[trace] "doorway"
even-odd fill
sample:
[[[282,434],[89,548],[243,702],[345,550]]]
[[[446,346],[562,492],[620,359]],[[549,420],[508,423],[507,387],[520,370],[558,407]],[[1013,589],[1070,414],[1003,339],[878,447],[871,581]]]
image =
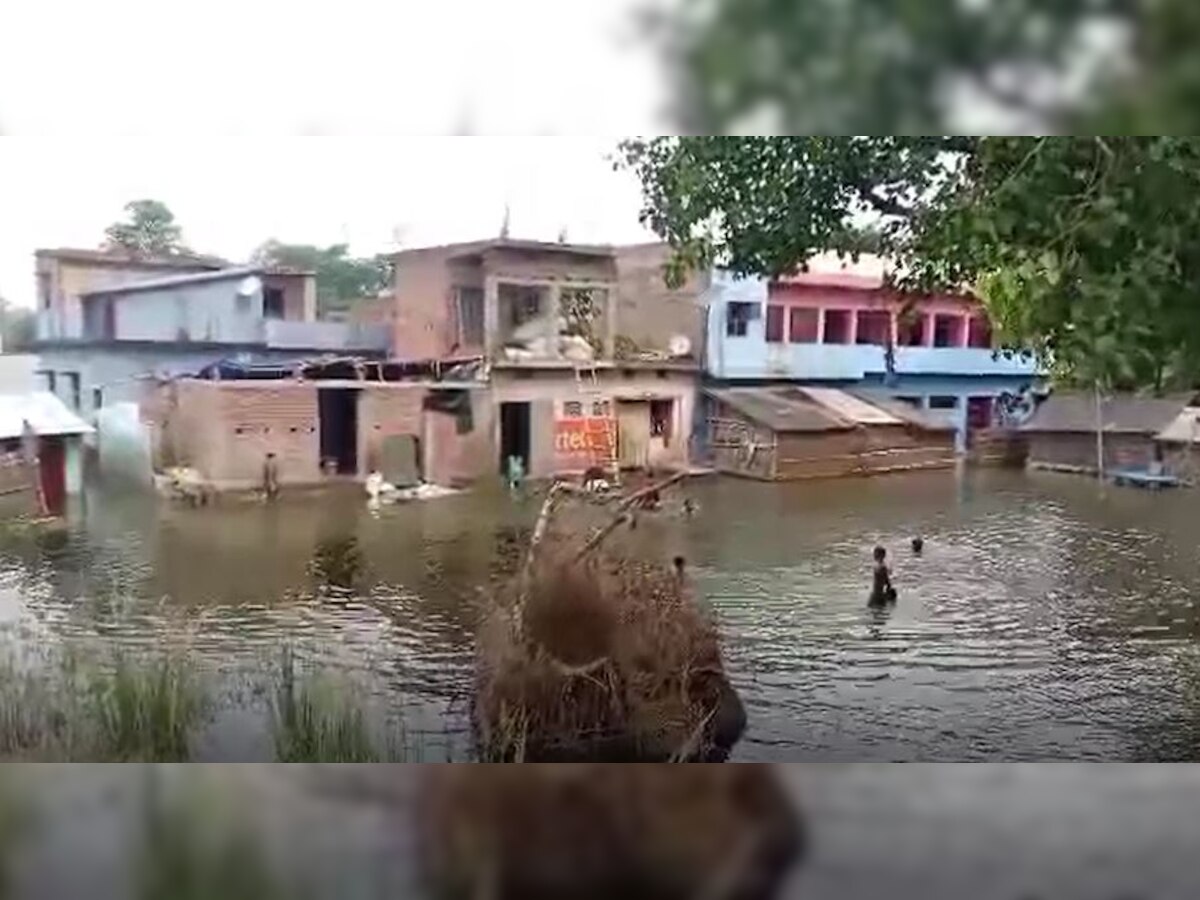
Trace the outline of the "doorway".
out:
[[[649,448],[651,433],[651,403],[646,401],[629,401],[619,400],[617,404],[618,422],[619,459],[622,469],[646,469],[649,463]]]
[[[318,393],[319,443],[320,463],[323,471],[344,475],[358,475],[358,388],[319,388]]]
[[[64,514],[66,506],[66,455],[63,437],[42,437],[39,442],[38,453],[40,486],[47,513],[54,516],[60,516]]]
[[[521,460],[523,473],[528,474],[530,469],[531,435],[531,405],[527,402],[505,402],[500,405],[500,455],[499,464],[501,474],[507,474],[508,468],[507,463],[508,457],[516,456]]]

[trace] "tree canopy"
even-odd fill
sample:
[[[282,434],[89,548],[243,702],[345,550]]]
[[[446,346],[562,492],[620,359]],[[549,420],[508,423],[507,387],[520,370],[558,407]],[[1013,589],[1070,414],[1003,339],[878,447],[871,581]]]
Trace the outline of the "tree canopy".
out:
[[[336,244],[325,247],[308,244],[290,244],[270,238],[254,252],[254,260],[260,263],[309,270],[316,273],[318,309],[323,316],[344,314],[357,299],[374,296],[389,285],[391,274],[391,262],[386,256],[356,257],[350,256],[348,244]]]
[[[1200,226],[1200,139],[1188,138],[663,138],[623,143],[621,160],[641,178],[644,194],[643,220],[676,249],[670,278],[689,268],[719,263],[740,274],[776,275],[800,267],[814,253],[833,251],[854,254],[864,249],[864,231],[877,249],[897,261],[896,286],[909,291],[943,288],[974,290],[987,305],[1005,349],[1035,352],[1054,367],[1058,377],[1120,387],[1196,386],[1200,376],[1200,250],[1193,238]]]
[[[182,239],[182,231],[170,209],[161,201],[150,199],[142,199],[129,202],[125,206],[126,218],[111,225],[105,231],[107,246],[115,248],[120,248],[137,255],[150,256],[164,256],[186,252],[187,248]]]
[[[16,353],[28,351],[35,341],[36,333],[35,313],[29,308],[13,306],[4,298],[0,296],[0,347],[4,353]]]
[[[677,117],[683,129],[697,133],[760,131],[808,134],[926,133],[939,131],[988,130],[1071,132],[1075,130],[1144,133],[1195,131],[1200,107],[1200,62],[1196,54],[1200,8],[1191,0],[1007,0],[1000,2],[949,0],[685,0],[653,23],[672,77]]]

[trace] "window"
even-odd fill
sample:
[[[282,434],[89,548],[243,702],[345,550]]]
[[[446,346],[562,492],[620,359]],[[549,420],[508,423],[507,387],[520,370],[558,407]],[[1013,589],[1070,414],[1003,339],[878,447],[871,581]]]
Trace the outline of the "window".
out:
[[[67,372],[63,373],[66,380],[68,394],[67,398],[70,403],[72,408],[78,412],[81,408],[81,380],[80,373],[76,372]]]
[[[889,343],[891,326],[891,318],[890,313],[883,311],[864,311],[857,312],[857,325],[855,343],[861,345],[873,345],[884,346]]]
[[[41,309],[50,309],[52,305],[52,289],[51,276],[49,272],[37,272],[38,299]]]
[[[958,398],[954,396],[933,396],[929,398],[929,408],[937,410],[947,410],[956,409],[958,405]]]
[[[581,401],[565,401],[563,405],[563,414],[565,418],[583,418],[583,405]]]
[[[968,323],[968,346],[974,348],[991,348],[992,342],[991,324],[985,316],[973,316]]]
[[[729,302],[727,308],[726,335],[733,337],[743,337],[747,335],[749,322],[756,318],[759,308],[757,304],[739,301]]]
[[[790,310],[789,339],[792,343],[816,343],[819,338],[819,324],[820,314],[818,309],[795,307]]]
[[[846,310],[826,310],[823,340],[825,344],[849,344],[849,339],[851,319],[851,313]]]
[[[605,400],[595,400],[592,405],[592,416],[598,418],[604,418],[609,417],[610,413],[609,408],[609,402]]]
[[[767,309],[765,328],[766,334],[766,341],[770,343],[782,343],[784,339],[784,327],[785,309],[782,305],[768,304]]]
[[[900,315],[898,322],[898,339],[897,343],[901,346],[923,346],[925,342],[925,336],[927,316],[916,313]]]
[[[483,345],[485,337],[484,308],[484,293],[481,288],[463,287],[456,290],[457,311],[459,327],[459,339],[461,346],[478,347]]]
[[[100,387],[95,387],[92,391],[92,402],[94,411],[103,408],[103,389]]]
[[[285,308],[284,293],[282,289],[277,287],[263,287],[263,314],[265,318],[276,319],[285,319]]]
[[[959,336],[961,317],[953,315],[935,315],[934,320],[933,346],[938,347],[954,347],[960,345]]]
[[[668,444],[672,436],[674,401],[669,399],[650,401],[650,433],[652,437],[662,437]]]
[[[896,400],[917,408],[920,408],[921,404],[921,398],[914,396],[897,396]]]

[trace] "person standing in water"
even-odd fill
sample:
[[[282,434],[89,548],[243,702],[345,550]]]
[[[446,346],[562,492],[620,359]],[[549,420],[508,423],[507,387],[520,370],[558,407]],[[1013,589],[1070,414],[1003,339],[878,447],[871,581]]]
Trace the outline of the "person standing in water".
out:
[[[269,451],[266,455],[263,468],[263,488],[265,496],[268,501],[274,501],[277,497],[279,493],[278,466],[275,453]]]
[[[912,551],[914,555],[921,555],[923,551],[923,538],[918,536],[912,538],[911,543]]]
[[[891,582],[889,569],[886,563],[886,550],[881,546],[875,546],[873,553],[874,558],[873,583],[869,603],[876,606],[894,602],[897,598],[897,594]]]

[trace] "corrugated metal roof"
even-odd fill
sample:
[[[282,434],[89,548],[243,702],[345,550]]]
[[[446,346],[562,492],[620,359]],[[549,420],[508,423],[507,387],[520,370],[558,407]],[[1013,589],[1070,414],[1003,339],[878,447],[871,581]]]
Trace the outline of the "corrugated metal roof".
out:
[[[881,390],[861,389],[854,389],[847,392],[888,412],[906,423],[931,431],[952,432],[956,430],[955,426],[943,416],[937,415],[896,397]]]
[[[53,394],[44,391],[24,394],[0,394],[0,439],[20,437],[24,434],[24,423],[28,422],[36,435],[54,435],[85,434],[93,432],[93,428],[77,416],[60,400]]]
[[[879,408],[847,392],[831,388],[804,387],[799,389],[813,400],[831,410],[841,417],[857,424],[872,425],[894,425],[903,424],[901,420]]]
[[[1200,407],[1190,406],[1185,409],[1164,429],[1157,436],[1159,440],[1177,443],[1200,444]]]
[[[1156,435],[1173,423],[1189,403],[1193,395],[1189,393],[1155,398],[1131,394],[1120,394],[1102,399],[1101,414],[1104,431],[1114,433],[1132,433]],[[1020,427],[1024,431],[1050,433],[1090,433],[1096,430],[1096,413],[1094,396],[1090,393],[1057,391],[1040,405],[1031,418]]]
[[[792,388],[728,388],[707,390],[708,395],[729,406],[747,418],[778,432],[822,432],[848,429],[853,427],[852,423],[839,417],[834,413]]]

